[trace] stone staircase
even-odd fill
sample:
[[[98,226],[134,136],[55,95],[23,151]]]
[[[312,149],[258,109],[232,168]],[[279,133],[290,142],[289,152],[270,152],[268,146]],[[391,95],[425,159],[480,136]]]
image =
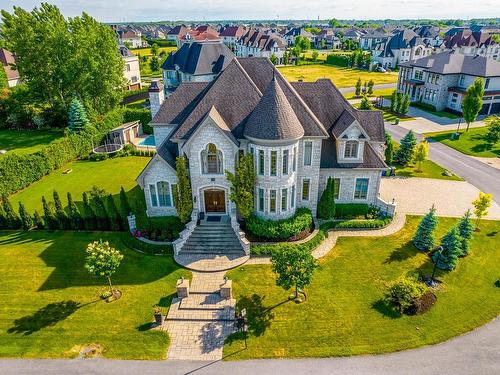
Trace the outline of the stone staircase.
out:
[[[182,247],[180,251],[181,254],[223,255],[244,255],[244,250],[239,240],[229,222],[219,222],[201,221],[199,225],[195,227],[191,234]]]

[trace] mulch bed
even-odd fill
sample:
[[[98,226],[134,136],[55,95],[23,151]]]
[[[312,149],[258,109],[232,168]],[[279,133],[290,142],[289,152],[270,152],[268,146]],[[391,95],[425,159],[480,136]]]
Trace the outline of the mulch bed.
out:
[[[413,305],[405,311],[405,314],[410,315],[420,315],[430,310],[430,308],[437,302],[437,297],[431,291],[427,291],[420,299],[415,300]]]

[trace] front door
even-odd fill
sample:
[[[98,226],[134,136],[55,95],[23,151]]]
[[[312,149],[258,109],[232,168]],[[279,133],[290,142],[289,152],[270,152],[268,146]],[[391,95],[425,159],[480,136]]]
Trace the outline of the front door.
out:
[[[205,190],[204,193],[205,209],[206,213],[226,213],[225,206],[225,192],[222,190]]]

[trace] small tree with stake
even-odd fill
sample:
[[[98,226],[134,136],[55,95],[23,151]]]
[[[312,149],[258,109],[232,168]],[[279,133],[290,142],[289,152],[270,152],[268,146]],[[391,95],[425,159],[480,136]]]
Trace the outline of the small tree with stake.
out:
[[[433,254],[432,258],[437,267],[443,270],[453,270],[457,265],[459,256],[461,252],[461,240],[458,229],[455,225],[443,238],[441,242],[442,251],[441,253],[437,252]]]
[[[467,123],[467,127],[466,131],[468,131],[470,125],[476,118],[480,111],[482,107],[482,99],[484,95],[484,84],[482,78],[477,78],[473,83],[467,90],[465,97],[462,101],[461,107],[464,119]]]
[[[107,298],[113,297],[113,299],[118,298],[119,294],[113,287],[111,280],[111,276],[116,272],[124,256],[117,250],[109,245],[109,242],[100,240],[88,244],[86,251],[87,255],[85,262],[85,267],[89,272],[91,274],[97,276],[103,276],[107,278],[109,286],[109,295],[104,296]]]
[[[472,202],[472,203],[474,207],[474,213],[477,217],[476,222],[476,231],[479,231],[479,223],[481,218],[487,215],[488,209],[489,208],[491,204],[492,196],[491,194],[486,194],[480,191],[478,199]]]
[[[303,289],[311,283],[314,270],[317,266],[316,262],[311,253],[308,249],[300,246],[290,246],[282,251],[277,251],[272,254],[272,269],[277,275],[276,284],[287,290],[291,289],[293,287],[295,288],[294,295],[296,302],[301,302],[298,296],[300,292],[306,299],[306,295]]]

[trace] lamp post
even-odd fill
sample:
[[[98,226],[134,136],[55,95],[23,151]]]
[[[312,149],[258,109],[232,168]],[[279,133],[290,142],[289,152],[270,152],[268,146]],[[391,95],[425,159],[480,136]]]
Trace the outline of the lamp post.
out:
[[[431,277],[429,281],[429,286],[434,286],[435,284],[435,279],[434,281],[435,273],[437,268],[437,264],[442,253],[443,249],[443,247],[442,246],[438,246],[438,247],[436,250],[439,255],[436,261],[434,261],[434,265],[433,270]]]

